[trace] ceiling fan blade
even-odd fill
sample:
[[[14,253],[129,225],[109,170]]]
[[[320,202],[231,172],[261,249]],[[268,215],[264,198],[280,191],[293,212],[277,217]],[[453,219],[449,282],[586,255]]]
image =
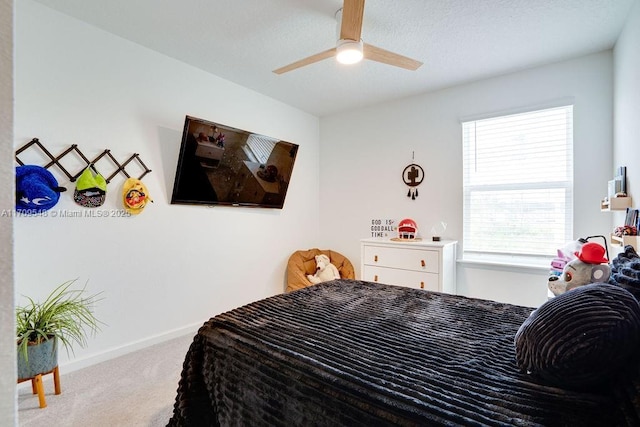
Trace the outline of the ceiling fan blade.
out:
[[[344,0],[342,15],[342,19],[340,31],[340,39],[345,39],[349,40],[360,41],[361,37],[365,0]]]
[[[308,57],[285,66],[272,71],[276,74],[282,74],[313,63],[335,56],[336,52],[336,48],[332,48],[327,50]]]
[[[363,53],[365,58],[371,60],[407,69],[408,70],[417,70],[423,63],[405,56],[388,51],[369,44],[364,43]]]

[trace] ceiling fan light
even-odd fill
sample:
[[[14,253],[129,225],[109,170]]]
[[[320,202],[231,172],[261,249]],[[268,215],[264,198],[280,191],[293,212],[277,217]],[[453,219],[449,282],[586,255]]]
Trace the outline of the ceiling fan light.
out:
[[[363,58],[363,44],[362,40],[358,41],[350,40],[339,40],[336,49],[337,53],[336,58],[339,63],[346,64],[354,64],[361,61]]]

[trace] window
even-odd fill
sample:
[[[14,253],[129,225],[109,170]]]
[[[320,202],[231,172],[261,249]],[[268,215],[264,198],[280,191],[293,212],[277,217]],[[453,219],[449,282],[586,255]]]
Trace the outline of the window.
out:
[[[252,162],[255,161],[264,164],[266,163],[270,155],[278,140],[261,135],[254,134],[250,134],[246,142],[245,151]]]
[[[465,257],[476,255],[502,255],[530,257],[547,257],[555,255],[557,249],[572,239],[573,175],[573,106],[559,107],[479,120],[463,122],[463,177],[464,195],[463,232]]]

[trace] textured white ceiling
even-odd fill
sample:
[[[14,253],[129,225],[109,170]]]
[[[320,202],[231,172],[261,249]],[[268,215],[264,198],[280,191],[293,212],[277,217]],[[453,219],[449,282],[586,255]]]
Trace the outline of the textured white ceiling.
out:
[[[340,0],[35,0],[40,3],[110,32],[311,113],[320,116],[557,61],[609,49],[614,45],[634,0],[366,0],[362,38],[366,42],[422,61],[424,65],[415,72],[369,61],[352,66],[339,65],[332,58],[282,75],[271,73],[274,69],[335,46],[336,38],[335,12],[343,5]]]

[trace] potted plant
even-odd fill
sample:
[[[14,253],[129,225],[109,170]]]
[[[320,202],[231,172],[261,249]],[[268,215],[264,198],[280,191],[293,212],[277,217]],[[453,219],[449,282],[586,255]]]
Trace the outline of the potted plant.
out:
[[[16,307],[16,332],[18,351],[18,379],[32,378],[36,375],[49,372],[57,366],[58,343],[62,343],[68,352],[73,351],[72,344],[76,343],[82,347],[86,345],[86,337],[98,331],[101,323],[93,314],[92,309],[95,303],[100,300],[100,293],[86,296],[86,285],[81,289],[70,288],[77,280],[72,280],[64,283],[55,288],[46,298],[43,302],[37,302],[27,296],[28,304]]]

